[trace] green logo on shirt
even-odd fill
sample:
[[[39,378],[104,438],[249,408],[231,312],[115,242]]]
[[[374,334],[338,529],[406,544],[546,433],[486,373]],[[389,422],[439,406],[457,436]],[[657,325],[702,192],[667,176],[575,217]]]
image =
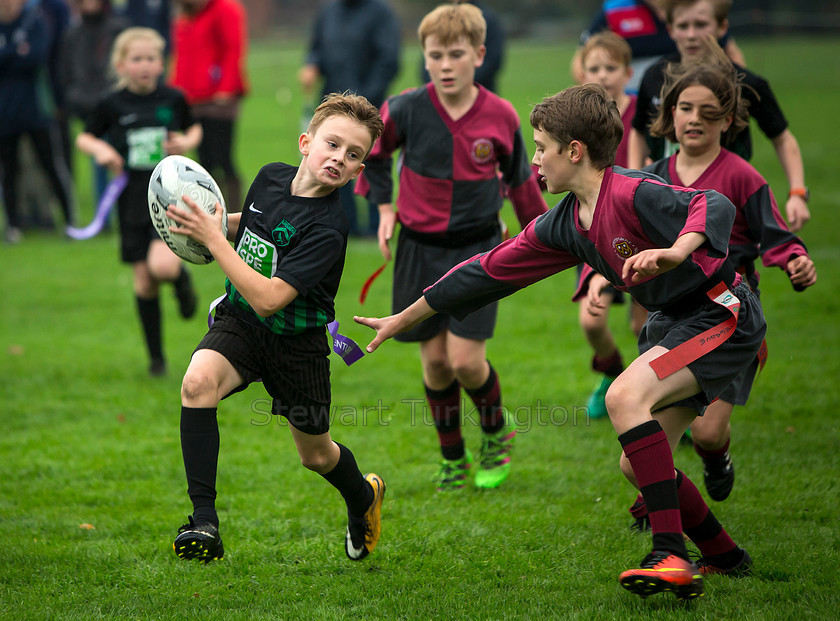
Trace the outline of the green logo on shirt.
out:
[[[155,111],[155,119],[164,125],[168,126],[172,121],[174,117],[174,111],[169,107],[158,107]]]
[[[269,242],[263,239],[246,227],[243,234],[236,252],[250,266],[264,276],[271,278],[276,268],[276,254],[274,246]]]
[[[284,218],[279,225],[272,231],[272,235],[277,245],[282,247],[286,246],[290,243],[292,236],[297,232],[293,225],[286,220]]]

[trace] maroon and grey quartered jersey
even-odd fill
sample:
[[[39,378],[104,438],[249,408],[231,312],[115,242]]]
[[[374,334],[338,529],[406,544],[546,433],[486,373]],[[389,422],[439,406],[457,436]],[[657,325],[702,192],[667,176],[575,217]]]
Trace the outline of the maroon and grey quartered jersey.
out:
[[[495,219],[503,201],[502,191],[504,185],[522,227],[547,209],[534,173],[531,169],[517,114],[510,103],[480,86],[478,97],[470,110],[460,119],[453,121],[437,97],[433,83],[388,98],[381,111],[385,129],[368,158],[356,191],[376,204],[393,203],[392,154],[401,148],[397,209],[401,224],[417,232],[435,234],[466,232]]]
[[[736,214],[729,244],[729,260],[735,269],[745,274],[754,288],[758,286],[758,276],[753,262],[760,255],[765,267],[778,267],[785,271],[789,261],[799,256],[807,256],[807,251],[803,241],[789,230],[780,213],[776,202],[765,179],[746,160],[723,148],[718,156],[691,186],[698,189],[713,189],[725,195],[736,206]],[[676,185],[685,185],[676,173],[676,154],[647,166],[645,170],[658,175],[670,183]]]
[[[725,267],[729,238],[735,213],[732,203],[723,195],[711,190],[694,190],[667,185],[659,178],[644,172],[612,167],[605,170],[600,192],[590,228],[586,230],[579,225],[577,197],[570,193],[554,208],[528,225],[520,234],[485,253],[461,263],[425,291],[425,297],[433,309],[459,318],[482,306],[581,262],[585,262],[609,280],[617,289],[628,292],[649,311],[665,309],[707,284],[710,278]],[[681,235],[696,231],[706,236],[707,241],[673,270],[632,283],[621,278],[624,260],[643,250],[670,247]]]

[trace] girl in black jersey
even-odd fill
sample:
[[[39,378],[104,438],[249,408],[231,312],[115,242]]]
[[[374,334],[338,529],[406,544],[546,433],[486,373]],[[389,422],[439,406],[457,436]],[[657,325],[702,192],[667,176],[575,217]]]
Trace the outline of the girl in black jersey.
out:
[[[118,202],[122,261],[132,265],[137,307],[151,361],[149,371],[152,376],[165,375],[166,367],[162,344],[161,313],[158,293],[161,282],[173,282],[181,316],[188,318],[194,315],[197,303],[190,277],[182,262],[159,237],[149,217],[147,201],[147,189],[151,172],[159,161],[169,154],[183,154],[195,148],[202,139],[201,126],[194,122],[184,97],[179,91],[159,84],[164,69],[163,60],[164,39],[155,31],[147,28],[129,28],[116,38],[112,53],[112,66],[118,77],[117,90],[102,100],[88,120],[85,129],[77,138],[77,148],[94,157],[97,164],[106,167],[115,175],[128,172],[128,183]]]

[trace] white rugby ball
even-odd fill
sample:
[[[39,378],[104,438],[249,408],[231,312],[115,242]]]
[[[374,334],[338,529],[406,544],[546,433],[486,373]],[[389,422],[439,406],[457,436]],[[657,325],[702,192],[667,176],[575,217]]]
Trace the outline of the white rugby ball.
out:
[[[224,213],[223,220],[223,233],[227,236],[227,216],[224,198],[218,185],[212,177],[201,165],[187,157],[179,155],[169,155],[159,162],[151,174],[148,190],[148,203],[151,220],[161,238],[176,255],[189,262],[196,264],[206,264],[213,261],[213,256],[205,246],[182,234],[173,233],[169,228],[178,224],[167,216],[166,212],[168,205],[175,205],[183,209],[189,209],[181,197],[185,195],[192,199],[207,213],[215,215],[215,204],[219,203]]]

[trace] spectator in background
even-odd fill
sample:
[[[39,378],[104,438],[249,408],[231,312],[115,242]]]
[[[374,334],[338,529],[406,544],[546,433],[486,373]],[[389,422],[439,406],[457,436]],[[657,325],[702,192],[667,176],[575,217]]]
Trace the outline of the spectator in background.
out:
[[[320,79],[322,98],[330,93],[349,91],[363,96],[378,108],[383,104],[390,83],[398,74],[400,59],[400,25],[397,16],[384,0],[335,0],[324,6],[316,18],[305,62],[297,75],[304,96],[310,96]],[[378,207],[368,202],[368,222],[364,231],[359,227],[354,191],[354,183],[350,182],[340,189],[341,200],[349,222],[351,235],[376,236],[379,224]]]
[[[75,0],[74,4],[79,18],[66,32],[62,43],[60,61],[60,76],[65,95],[66,112],[69,119],[77,119],[85,122],[100,100],[112,91],[116,81],[109,68],[111,48],[117,35],[129,25],[123,17],[114,15],[110,0]],[[97,203],[107,185],[108,177],[107,169],[94,163],[93,204]]]
[[[165,55],[168,55],[171,48],[171,0],[116,0],[114,8],[116,13],[126,19],[131,26],[152,28],[162,36],[166,42]]]
[[[71,176],[58,147],[53,101],[47,94],[48,66],[53,38],[53,24],[39,1],[26,4],[24,0],[0,0],[0,108],[0,158],[6,219],[5,240],[14,244],[22,239],[19,188],[20,161],[19,146],[21,137],[28,136],[31,140],[36,155],[61,206],[66,223],[72,223],[73,215]]]
[[[59,75],[60,45],[70,21],[70,9],[64,0],[32,0],[33,5],[40,3],[44,19],[48,22],[50,35],[49,47],[44,86],[46,90],[45,102],[49,101],[47,109],[54,119],[53,137],[55,154],[63,160],[63,167],[67,168],[72,179],[72,152],[70,141],[69,125],[66,113],[64,91]],[[52,209],[55,196],[38,163],[34,145],[29,138],[25,138],[19,145],[20,174],[18,182],[18,194],[22,220],[25,228],[30,227],[51,230],[55,225],[52,215]]]
[[[230,211],[240,211],[242,198],[241,180],[233,158],[236,123],[240,115],[241,100],[248,90],[246,67],[247,43],[247,21],[244,6],[237,0],[178,0],[179,13],[174,18],[172,33],[172,56],[170,80],[172,85],[184,91],[194,116],[203,128],[203,139],[197,150],[200,163],[220,182]]]
[[[72,147],[70,141],[69,125],[66,113],[66,103],[65,92],[61,79],[60,65],[61,61],[61,45],[65,34],[70,25],[71,17],[70,8],[65,0],[40,0],[43,7],[45,17],[50,23],[51,38],[49,48],[47,63],[47,72],[49,84],[55,107],[55,114],[57,125],[60,131],[62,155],[67,165],[71,170],[72,164]]]
[[[487,26],[485,45],[486,51],[483,64],[475,70],[475,81],[494,93],[498,93],[496,81],[497,75],[503,66],[506,40],[506,33],[503,25],[497,14],[483,2],[468,0],[462,0],[478,7],[481,11]],[[420,72],[421,83],[428,83],[431,78],[425,66],[425,60],[421,57],[420,63],[421,67]]]
[[[584,45],[592,35],[605,30],[610,30],[626,39],[631,47],[633,58],[631,65],[634,74],[627,86],[628,93],[638,93],[640,81],[646,69],[664,55],[676,53],[676,47],[667,30],[663,0],[606,0],[588,28],[580,35],[580,46]],[[726,31],[719,40],[720,45],[734,62],[742,66],[746,65],[743,55],[732,37]],[[576,82],[581,83],[583,76],[583,70],[580,63],[580,48],[572,60],[572,75]]]

